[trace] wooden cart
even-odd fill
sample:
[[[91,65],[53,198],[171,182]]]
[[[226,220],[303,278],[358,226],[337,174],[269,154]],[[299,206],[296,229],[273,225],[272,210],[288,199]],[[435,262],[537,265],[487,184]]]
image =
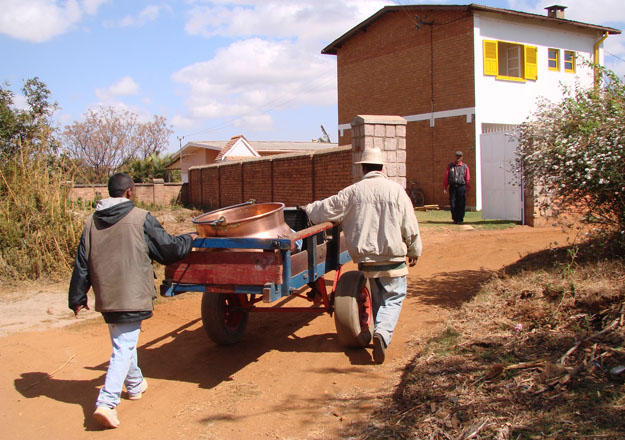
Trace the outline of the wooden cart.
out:
[[[274,312],[333,313],[339,342],[347,347],[365,347],[370,341],[373,330],[372,303],[367,281],[361,271],[341,272],[342,266],[351,260],[346,249],[344,238],[339,226],[327,222],[297,231],[286,238],[196,238],[193,244],[194,250],[182,261],[166,266],[165,279],[161,286],[161,296],[171,296],[188,291],[203,291],[201,311],[203,325],[209,337],[218,344],[226,345],[235,343],[242,339],[248,320],[249,313]],[[293,296],[302,298],[310,303],[308,307],[294,307],[283,305],[276,307],[262,305]],[[331,292],[326,288],[325,275],[335,270]],[[297,240],[303,240],[302,251],[292,251]]]

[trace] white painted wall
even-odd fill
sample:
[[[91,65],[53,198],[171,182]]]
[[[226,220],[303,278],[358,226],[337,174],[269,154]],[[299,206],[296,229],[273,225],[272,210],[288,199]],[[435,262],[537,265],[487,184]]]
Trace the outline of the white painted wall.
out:
[[[261,157],[247,142],[240,138],[235,143],[232,147],[226,154],[223,159],[225,160],[228,157]]]
[[[535,22],[527,19],[480,12],[474,15],[475,97],[475,121],[476,167],[474,180],[478,185],[482,178],[480,138],[483,123],[498,124],[520,124],[538,109],[537,102],[540,96],[556,102],[562,98],[562,84],[573,88],[578,81],[581,86],[591,86],[593,82],[593,73],[591,68],[582,65],[582,58],[592,61],[595,43],[603,36],[600,32],[556,24]],[[529,80],[524,82],[502,80],[495,77],[483,75],[483,40],[496,40],[523,44],[537,47],[538,77],[536,81]],[[576,74],[564,72],[564,50],[571,50],[577,52]],[[559,73],[548,69],[548,48],[560,49],[561,60]],[[479,211],[482,206],[481,188],[476,187],[476,207]],[[600,63],[603,63],[603,51],[600,45]]]

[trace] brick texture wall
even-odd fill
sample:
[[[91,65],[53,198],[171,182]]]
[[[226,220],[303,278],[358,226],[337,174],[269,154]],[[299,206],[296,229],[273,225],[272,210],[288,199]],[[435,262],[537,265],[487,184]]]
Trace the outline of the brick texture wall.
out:
[[[198,206],[202,205],[202,187],[201,183],[202,179],[201,173],[201,169],[191,169],[189,172],[189,202],[193,205]]]
[[[155,183],[151,184],[136,184],[136,197],[138,201],[148,204],[153,204],[159,206],[168,206],[181,201],[181,196],[183,185],[182,183]],[[101,198],[109,198],[107,185],[103,184],[100,185],[76,185],[70,190],[69,195],[70,199],[75,200],[94,200],[96,197]]]
[[[337,193],[347,185],[345,183],[352,182],[352,158],[350,149],[344,149],[340,151],[328,153],[318,153],[313,156],[312,171],[313,180],[314,184],[313,189],[315,195],[315,199],[323,199]]]
[[[191,203],[206,210],[212,210],[249,200],[282,202],[287,206],[303,205],[332,195],[353,183],[352,172],[352,158],[351,145],[305,154],[288,154],[256,159],[194,167],[190,168],[190,187],[189,191]],[[198,193],[212,195],[199,198]]]
[[[266,184],[272,181],[272,162],[269,160],[251,160],[243,163],[243,197],[244,201],[252,199],[261,202],[273,201],[273,196],[272,191],[273,185]]]
[[[414,11],[403,10],[386,14],[344,43],[337,54],[338,98],[338,124],[348,124],[358,115],[395,115],[406,116],[475,106],[473,43],[473,18],[467,11],[442,11],[422,8]],[[432,128],[429,121],[408,122],[406,137],[406,178],[408,182],[415,181],[424,190],[427,204],[449,205],[448,198],[442,192],[442,181],[446,164],[453,160],[455,151],[461,149],[472,172],[475,168],[475,125],[464,117],[438,118]],[[351,130],[345,130],[339,141],[340,146],[352,144]],[[475,194],[470,190],[467,200],[467,206],[475,206]],[[416,14],[433,25],[422,24],[417,28]]]
[[[227,162],[219,168],[220,198],[220,202],[222,206],[228,206],[241,203],[243,202],[243,190],[242,167],[241,162]],[[204,186],[212,184],[209,182],[203,182]]]

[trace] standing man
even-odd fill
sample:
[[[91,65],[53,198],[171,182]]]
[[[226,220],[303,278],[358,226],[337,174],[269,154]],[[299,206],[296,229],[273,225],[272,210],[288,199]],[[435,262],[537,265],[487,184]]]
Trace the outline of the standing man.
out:
[[[382,171],[384,163],[380,149],[365,149],[362,160],[356,163],[361,164],[364,176],[362,180],[342,190],[337,194],[326,199],[306,205],[305,210],[310,220],[315,224],[327,221],[342,223],[349,253],[353,260],[369,280],[374,312],[373,358],[378,365],[384,362],[386,349],[389,345],[406,295],[408,269],[405,256],[409,256],[409,265],[413,267],[421,253],[422,245],[418,224],[411,201],[402,186],[388,179]]]
[[[450,206],[452,218],[454,224],[462,224],[464,219],[466,202],[466,193],[470,188],[470,175],[469,168],[462,160],[464,154],[460,151],[456,151],[456,158],[454,162],[449,163],[445,173],[443,184],[443,191],[446,195],[449,191]]]
[[[137,362],[137,345],[142,321],[152,317],[153,301],[156,297],[152,259],[162,264],[169,264],[185,257],[191,249],[193,238],[189,234],[170,236],[155,218],[146,211],[134,206],[135,186],[131,177],[121,172],[112,176],[108,182],[109,198],[100,200],[94,213],[87,218],[77,253],[69,290],[69,307],[77,315],[82,308],[88,309],[87,292],[92,286],[95,294],[95,310],[101,312],[108,326],[113,349],[103,388],[99,392],[93,417],[104,427],[116,429],[119,423],[115,407],[120,403],[122,388],[125,384],[129,400],[139,400],[148,387]]]

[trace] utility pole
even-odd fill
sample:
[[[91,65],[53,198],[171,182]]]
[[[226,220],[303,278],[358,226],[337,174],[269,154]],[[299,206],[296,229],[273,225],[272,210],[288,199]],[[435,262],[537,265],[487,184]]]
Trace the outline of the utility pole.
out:
[[[182,140],[186,137],[184,136],[181,137],[177,136],[177,138],[179,141],[179,158],[181,175],[181,179],[182,183],[186,183],[184,181],[182,167],[183,160],[182,149]]]

